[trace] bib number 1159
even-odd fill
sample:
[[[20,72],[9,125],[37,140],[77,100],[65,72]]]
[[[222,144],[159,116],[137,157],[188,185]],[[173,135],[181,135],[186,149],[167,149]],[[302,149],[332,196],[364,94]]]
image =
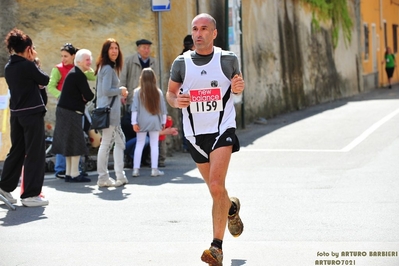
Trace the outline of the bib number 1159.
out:
[[[200,113],[219,112],[223,110],[222,98],[221,93],[221,88],[204,88],[200,89],[192,89],[189,91],[190,95],[190,109],[192,113]]]

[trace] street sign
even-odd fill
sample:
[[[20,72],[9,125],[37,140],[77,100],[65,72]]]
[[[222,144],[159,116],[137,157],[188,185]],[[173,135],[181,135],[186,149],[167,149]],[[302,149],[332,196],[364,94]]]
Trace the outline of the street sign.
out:
[[[170,0],[152,0],[152,11],[170,11]]]

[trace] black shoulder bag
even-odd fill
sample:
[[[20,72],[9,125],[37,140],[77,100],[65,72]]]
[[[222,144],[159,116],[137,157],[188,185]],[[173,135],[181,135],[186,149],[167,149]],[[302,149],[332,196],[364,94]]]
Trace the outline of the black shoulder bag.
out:
[[[112,100],[110,105],[106,107],[99,107],[94,109],[91,113],[91,121],[92,119],[91,125],[91,129],[95,129],[97,130],[101,129],[108,128],[110,123],[110,112],[113,104],[115,100],[116,96],[114,96]]]

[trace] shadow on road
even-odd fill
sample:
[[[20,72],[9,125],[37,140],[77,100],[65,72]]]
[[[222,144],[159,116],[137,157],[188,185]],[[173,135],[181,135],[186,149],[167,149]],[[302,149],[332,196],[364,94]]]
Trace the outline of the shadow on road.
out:
[[[231,262],[231,266],[239,266],[246,265],[246,260],[238,259],[232,259]]]
[[[5,217],[0,219],[1,223],[0,221],[0,226],[6,227],[9,226],[15,226],[32,222],[48,218],[44,214],[45,207],[38,207],[30,208],[21,206],[17,206],[16,205],[17,209],[16,211],[9,211],[7,212]],[[23,208],[24,208],[24,211],[19,211],[17,210]],[[6,207],[5,205],[1,205],[1,207]]]

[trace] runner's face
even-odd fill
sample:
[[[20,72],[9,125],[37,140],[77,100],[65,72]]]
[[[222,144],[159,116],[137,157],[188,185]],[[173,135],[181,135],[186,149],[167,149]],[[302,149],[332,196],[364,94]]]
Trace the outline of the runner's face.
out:
[[[199,52],[203,51],[206,52],[212,52],[213,45],[213,41],[216,37],[217,35],[217,31],[214,26],[210,19],[204,17],[200,17],[192,21],[192,37],[194,41],[195,49]]]

